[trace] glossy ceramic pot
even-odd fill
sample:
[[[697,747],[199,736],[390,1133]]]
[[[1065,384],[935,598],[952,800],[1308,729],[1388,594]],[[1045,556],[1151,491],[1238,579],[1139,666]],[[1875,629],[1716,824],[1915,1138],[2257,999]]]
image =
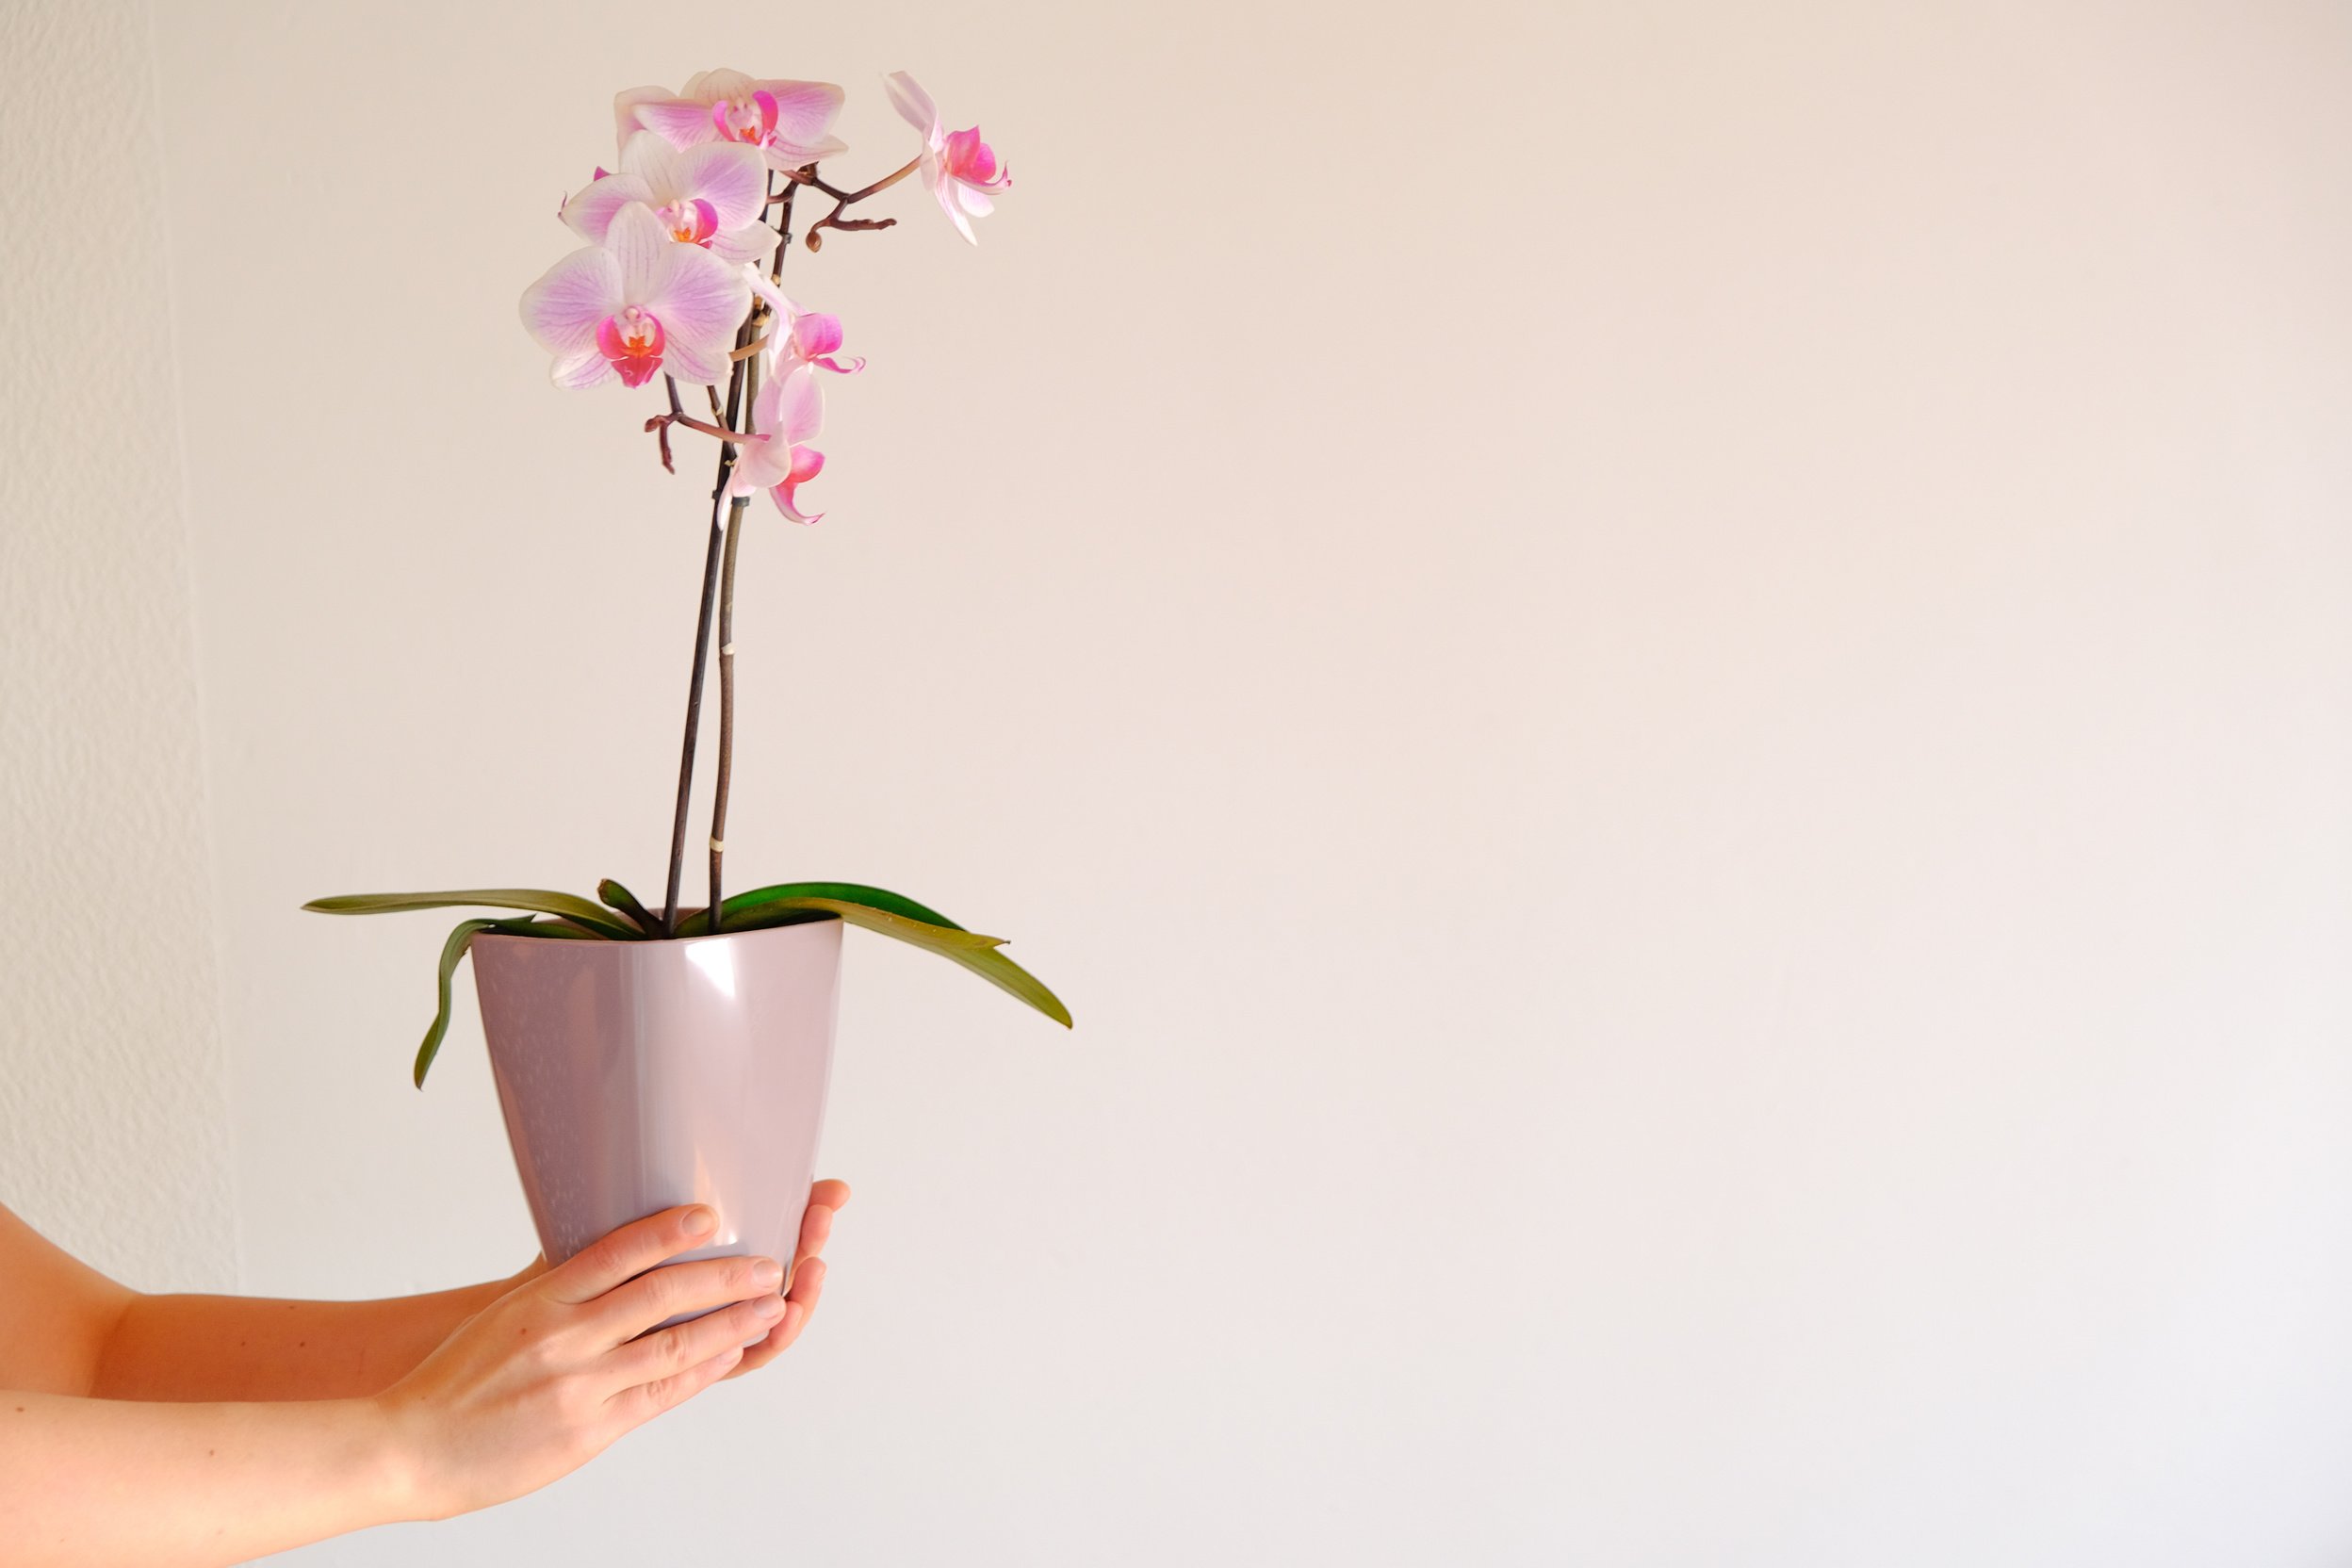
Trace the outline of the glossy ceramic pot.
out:
[[[842,923],[831,920],[684,940],[624,942],[476,935],[470,948],[491,1066],[522,1185],[548,1262],[557,1265],[618,1226],[674,1205],[699,1201],[716,1210],[720,1224],[712,1243],[681,1258],[763,1254],[791,1265],[814,1171],[830,1076]]]

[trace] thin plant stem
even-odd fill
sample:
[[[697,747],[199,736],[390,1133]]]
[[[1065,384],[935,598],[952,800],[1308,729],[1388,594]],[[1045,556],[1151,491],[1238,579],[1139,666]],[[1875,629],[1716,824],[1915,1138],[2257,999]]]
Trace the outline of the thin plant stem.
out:
[[[682,866],[683,841],[688,818],[703,684],[705,658],[720,572],[723,538],[719,516],[725,486],[723,482],[712,497],[712,513],[692,669],[665,899],[662,913],[662,936],[675,937],[678,919],[678,901]]]
[[[723,866],[733,754],[735,668],[733,609],[738,554],[748,497],[735,498],[726,525],[718,604],[719,628],[720,731],[709,850],[709,929],[713,936],[721,932],[723,917]],[[727,426],[745,431],[758,400],[761,363],[757,355],[748,355],[739,364],[736,381],[742,391],[743,417],[739,419],[731,399]],[[787,184],[778,217],[779,240],[771,268],[771,282],[779,278],[783,256],[790,247],[793,185]],[[744,342],[756,342],[762,324],[762,307],[756,305],[745,327]]]
[[[819,178],[813,172],[814,164],[787,177],[796,186],[802,184],[809,185],[845,205],[859,202],[882,191],[908,176],[920,167],[923,158],[919,155],[890,174],[856,191],[845,192]],[[771,196],[771,203],[788,199],[791,193],[789,188],[782,196]]]
[[[723,912],[722,874],[727,815],[729,802],[733,743],[735,650],[733,636],[733,601],[738,554],[747,497],[735,501],[727,522],[722,569],[719,615],[720,732],[710,842],[710,931],[718,935]]]
[[[720,519],[738,450],[734,444],[722,442],[711,500],[711,516],[691,675],[662,917],[664,937],[675,937],[679,918],[678,900],[708,648],[722,564],[724,535]],[[722,422],[728,430],[738,429],[747,361],[735,361]],[[738,347],[750,340],[758,315],[754,310],[738,332]]]
[[[811,252],[821,249],[823,230],[831,229],[845,231],[874,231],[896,225],[896,219],[848,219],[842,215],[853,205],[887,189],[907,177],[921,166],[923,159],[921,155],[892,172],[854,191],[845,191],[818,177],[814,164],[791,172],[783,199],[787,204],[800,185],[808,185],[835,199],[833,210],[810,224],[805,240]]]

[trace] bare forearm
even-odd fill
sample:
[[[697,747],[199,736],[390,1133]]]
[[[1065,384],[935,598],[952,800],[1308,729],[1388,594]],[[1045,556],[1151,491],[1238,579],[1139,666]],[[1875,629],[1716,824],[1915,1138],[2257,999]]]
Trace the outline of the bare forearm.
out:
[[[509,1280],[430,1295],[357,1302],[297,1301],[207,1296],[142,1296],[129,1302],[106,1342],[90,1392],[102,1398],[154,1401],[316,1400],[363,1397],[379,1394],[408,1373],[464,1320],[512,1287]]]
[[[11,1568],[103,1568],[117,1563],[147,1568],[214,1568],[365,1527],[427,1513],[411,1489],[411,1469],[384,1408],[370,1399],[274,1404],[157,1404],[24,1393],[0,1393],[0,1553]]]

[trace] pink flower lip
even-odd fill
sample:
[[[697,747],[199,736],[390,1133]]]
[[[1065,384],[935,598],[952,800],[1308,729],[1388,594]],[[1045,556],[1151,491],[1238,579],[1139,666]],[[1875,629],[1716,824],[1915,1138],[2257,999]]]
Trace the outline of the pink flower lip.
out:
[[[948,173],[959,180],[988,188],[1002,188],[1010,184],[1007,176],[999,184],[1001,172],[996,154],[981,138],[978,126],[947,135],[942,147],[942,162]]]
[[[605,318],[596,327],[596,339],[598,351],[629,388],[643,385],[660,369],[667,338],[659,318],[632,305],[615,315]]]
[[[771,488],[771,496],[780,512],[791,520],[811,525],[821,521],[825,514],[804,515],[798,509],[796,493],[801,485],[817,477],[825,466],[825,457],[822,452],[804,446],[792,448],[788,478]]]
[[[664,206],[657,214],[666,225],[674,240],[709,248],[720,226],[716,207],[708,200],[696,198]]]
[[[712,124],[722,139],[763,146],[773,140],[779,115],[779,106],[774,94],[763,89],[755,90],[747,100],[720,99],[712,104],[710,111]]]

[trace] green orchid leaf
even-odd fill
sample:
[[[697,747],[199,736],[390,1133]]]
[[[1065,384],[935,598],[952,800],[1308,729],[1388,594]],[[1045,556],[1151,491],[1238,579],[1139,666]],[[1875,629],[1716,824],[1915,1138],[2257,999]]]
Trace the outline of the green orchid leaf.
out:
[[[733,926],[736,914],[779,899],[801,898],[823,898],[860,905],[950,931],[965,929],[943,915],[906,896],[876,887],[858,883],[811,881],[771,886],[748,891],[724,901],[725,926]]]
[[[420,1046],[414,1064],[414,1083],[419,1090],[443,1040],[450,1018],[452,975],[459,961],[465,956],[475,935],[502,923],[488,919],[471,919],[460,922],[445,943],[438,964],[436,1012]]]
[[[918,945],[939,950],[985,949],[1000,945],[1004,939],[936,923],[854,900],[800,893],[789,886],[760,890],[725,901],[722,932],[759,928],[782,922],[756,920],[765,914],[812,910],[834,915],[851,923]],[[680,939],[710,934],[707,910],[689,917],[678,928]]]
[[[756,930],[833,916],[952,959],[1066,1027],[1075,1027],[1068,1009],[1047,987],[1000,951],[1001,939],[967,932],[938,913],[903,896],[859,883],[796,883],[757,890],[725,900],[722,932]],[[708,923],[699,913],[681,923],[680,938],[707,934]]]
[[[1050,988],[999,950],[954,951],[943,955],[1067,1028],[1075,1029],[1070,1011]]]
[[[314,900],[302,906],[307,911],[335,914],[367,914],[445,907],[482,906],[529,910],[567,920],[610,940],[642,940],[645,937],[595,904],[571,894],[541,890],[505,889],[479,889],[427,892],[343,895]]]
[[[538,939],[556,939],[580,940],[604,940],[608,939],[563,921],[500,920],[493,923],[492,934]]]
[[[645,934],[657,937],[662,934],[661,924],[629,890],[613,879],[607,878],[600,881],[597,888],[598,897],[607,905],[629,916]]]

